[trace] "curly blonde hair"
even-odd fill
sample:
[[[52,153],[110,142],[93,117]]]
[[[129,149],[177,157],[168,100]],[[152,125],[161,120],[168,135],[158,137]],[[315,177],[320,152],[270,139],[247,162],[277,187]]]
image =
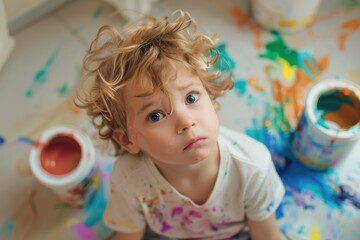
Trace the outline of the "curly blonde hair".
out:
[[[146,86],[146,95],[150,94],[159,89],[167,95],[166,84],[176,72],[174,62],[178,61],[182,63],[200,79],[214,105],[215,109],[218,109],[217,98],[222,95],[233,87],[233,80],[231,76],[231,71],[227,72],[227,76],[222,76],[222,72],[214,69],[220,54],[215,45],[217,35],[196,34],[196,23],[189,13],[180,9],[171,15],[176,15],[171,22],[169,16],[158,19],[152,18],[147,22],[121,33],[111,26],[104,26],[99,29],[83,60],[83,74],[82,79],[84,83],[92,80],[91,88],[86,91],[83,87],[81,95],[78,91],[75,104],[79,107],[86,109],[88,114],[102,139],[111,140],[115,147],[115,156],[125,151],[113,138],[114,130],[121,129],[127,134],[127,118],[123,96],[120,92],[126,85],[135,81],[142,86]],[[104,41],[103,36],[108,36]],[[149,83],[152,87],[148,89]]]

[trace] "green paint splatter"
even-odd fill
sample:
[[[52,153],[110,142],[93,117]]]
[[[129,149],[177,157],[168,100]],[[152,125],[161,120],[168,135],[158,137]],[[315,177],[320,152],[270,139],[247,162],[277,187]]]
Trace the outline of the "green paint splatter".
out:
[[[357,0],[348,0],[344,1],[344,4],[343,4],[345,8],[349,8],[350,9],[360,7],[360,2]]]
[[[41,84],[45,83],[47,76],[46,70],[44,69],[40,69],[35,75],[34,81],[39,84]]]
[[[289,122],[286,118],[284,110],[285,109],[281,106],[277,105],[273,105],[269,103],[266,103],[265,113],[264,120],[268,121],[269,126],[267,126],[268,129],[272,129],[277,132],[289,132],[292,130]]]
[[[274,31],[275,40],[266,44],[265,47],[266,49],[266,53],[258,55],[260,56],[258,57],[269,59],[273,61],[278,61],[279,57],[285,60],[292,66],[297,66],[298,64],[298,52],[295,50],[288,47],[285,43],[281,35],[275,32]]]
[[[71,33],[75,35],[82,31],[83,27],[84,26],[76,26],[76,27],[72,29]]]
[[[39,87],[45,83],[48,79],[49,74],[50,70],[54,63],[57,57],[60,47],[53,52],[47,60],[44,67],[40,69],[36,72],[32,82],[31,86],[27,88],[25,93],[26,97],[31,97],[36,92]]]
[[[279,64],[279,59],[283,59],[291,66],[295,66],[299,69],[303,70],[309,78],[312,78],[318,74],[321,69],[319,63],[310,52],[306,50],[300,51],[291,48],[285,43],[283,37],[278,33],[274,32],[275,40],[270,42],[265,45],[266,51],[265,53],[259,54],[259,57],[271,60],[277,64]]]
[[[93,21],[94,20],[98,18],[103,14],[105,10],[105,6],[101,6],[97,8],[94,12],[92,16]]]
[[[352,105],[353,107],[354,103],[353,100],[349,97],[341,94],[342,91],[338,90],[333,90],[322,94],[317,103],[315,113],[318,119],[316,123],[326,129],[331,129],[328,125],[325,120],[325,116],[330,112],[336,112],[340,109],[343,104],[348,105]]]
[[[0,239],[12,239],[15,227],[15,224],[13,220],[7,217],[0,227]]]
[[[66,83],[65,82],[62,86],[57,89],[57,91],[61,96],[65,96],[70,90],[70,88],[68,84]]]
[[[322,94],[318,101],[317,106],[317,110],[325,113],[324,114],[328,113],[326,112],[333,112],[338,111],[343,104],[351,105],[353,106],[354,104],[351,98],[347,96],[341,96],[341,91],[339,90],[334,90],[326,93]]]
[[[77,26],[72,29],[71,33],[75,35],[82,31],[85,28],[92,22],[102,16],[105,11],[105,6],[103,5],[101,6],[100,6],[96,9],[95,10],[91,16],[90,20],[87,21],[87,22],[80,24],[82,25]]]

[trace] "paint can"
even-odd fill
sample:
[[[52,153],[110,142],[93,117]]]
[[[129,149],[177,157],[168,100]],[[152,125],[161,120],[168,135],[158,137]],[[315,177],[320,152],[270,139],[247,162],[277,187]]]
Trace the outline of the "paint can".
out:
[[[306,166],[316,170],[325,170],[343,161],[360,138],[360,87],[354,83],[341,79],[328,79],[320,82],[314,85],[307,94],[303,113],[292,140],[292,150],[295,157]]]
[[[99,173],[95,157],[95,150],[92,142],[89,136],[82,131],[76,128],[68,126],[58,126],[50,128],[43,132],[35,143],[30,152],[30,167],[33,174],[39,182],[52,190],[59,197],[61,201],[71,206],[77,207],[81,207],[91,200],[96,192],[96,184],[99,180]]]
[[[252,0],[251,2],[252,14],[253,18],[263,27],[270,30],[274,30],[282,32],[293,32],[302,29],[311,23],[315,17],[317,13],[321,0]]]

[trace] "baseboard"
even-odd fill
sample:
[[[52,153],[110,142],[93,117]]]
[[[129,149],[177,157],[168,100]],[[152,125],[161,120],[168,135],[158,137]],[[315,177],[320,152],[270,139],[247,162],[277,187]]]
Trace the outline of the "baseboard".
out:
[[[41,5],[37,6],[18,17],[12,20],[8,23],[8,27],[10,34],[12,34],[30,25],[37,20],[58,8],[62,5],[70,1],[71,0],[48,0],[41,4]]]
[[[2,68],[10,54],[14,47],[14,38],[10,37],[5,37],[4,39],[0,39],[0,72]]]

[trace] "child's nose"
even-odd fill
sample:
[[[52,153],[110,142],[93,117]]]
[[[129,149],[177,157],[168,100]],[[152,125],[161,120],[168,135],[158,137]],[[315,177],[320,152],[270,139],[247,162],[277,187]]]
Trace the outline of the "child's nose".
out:
[[[181,134],[191,129],[191,127],[195,126],[195,122],[193,116],[192,118],[191,114],[183,112],[184,113],[175,113],[177,118],[177,134]]]

